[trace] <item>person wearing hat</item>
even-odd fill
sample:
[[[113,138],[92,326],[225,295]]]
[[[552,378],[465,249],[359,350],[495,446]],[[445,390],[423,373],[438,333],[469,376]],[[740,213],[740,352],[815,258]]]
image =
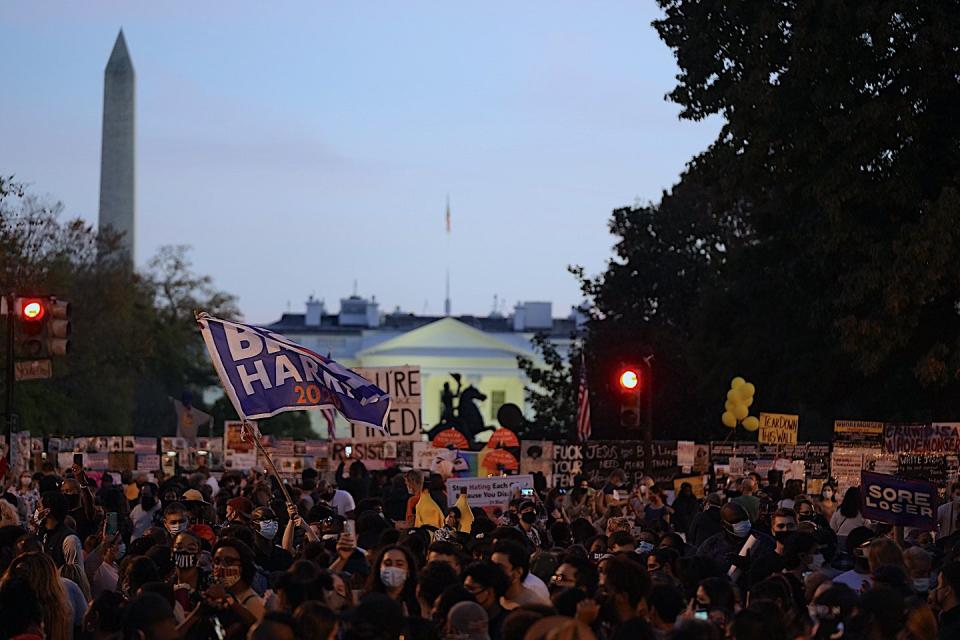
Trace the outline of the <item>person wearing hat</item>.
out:
[[[232,498],[227,502],[226,511],[226,520],[229,522],[235,522],[246,525],[250,523],[251,514],[254,510],[254,506],[251,500],[246,497],[241,496]]]
[[[254,540],[255,563],[268,572],[277,571],[284,571],[289,568],[293,561],[292,555],[274,542],[279,530],[278,518],[270,507],[258,507],[251,513],[251,527],[255,533]]]
[[[697,547],[710,537],[722,530],[720,512],[723,502],[723,495],[719,493],[709,493],[705,499],[703,510],[694,516],[687,534],[687,540],[692,546]]]

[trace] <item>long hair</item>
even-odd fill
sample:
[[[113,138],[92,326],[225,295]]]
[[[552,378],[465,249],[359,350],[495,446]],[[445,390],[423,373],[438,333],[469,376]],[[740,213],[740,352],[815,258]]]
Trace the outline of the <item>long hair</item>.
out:
[[[35,592],[42,608],[44,627],[48,640],[68,640],[72,631],[72,618],[67,604],[68,598],[55,565],[50,557],[40,552],[29,552],[18,555],[10,564],[0,581],[3,585],[17,575],[26,580]]]
[[[386,594],[388,589],[381,579],[380,570],[383,559],[387,552],[396,550],[403,554],[407,563],[407,576],[399,600],[408,606],[408,615],[416,615],[417,607],[416,593],[418,565],[410,551],[405,547],[398,545],[389,545],[379,550],[374,561],[371,565],[371,570],[366,587],[367,592],[377,592]]]
[[[846,518],[854,518],[860,514],[861,504],[861,496],[859,487],[851,487],[846,490],[842,503],[839,508],[840,514]]]

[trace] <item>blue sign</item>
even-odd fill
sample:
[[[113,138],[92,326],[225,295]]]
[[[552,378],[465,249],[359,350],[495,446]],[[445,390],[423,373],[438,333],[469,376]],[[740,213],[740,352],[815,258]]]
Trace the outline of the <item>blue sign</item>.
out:
[[[863,471],[860,490],[863,502],[863,517],[871,520],[926,530],[934,530],[936,526],[936,513],[938,498],[938,491],[935,485],[928,482],[902,479],[889,475]]]
[[[337,363],[264,328],[222,320],[200,313],[197,318],[207,348],[225,391],[240,416],[251,420],[267,418],[286,411],[334,408],[352,423],[384,430],[383,425],[389,410],[390,396],[368,380]]]

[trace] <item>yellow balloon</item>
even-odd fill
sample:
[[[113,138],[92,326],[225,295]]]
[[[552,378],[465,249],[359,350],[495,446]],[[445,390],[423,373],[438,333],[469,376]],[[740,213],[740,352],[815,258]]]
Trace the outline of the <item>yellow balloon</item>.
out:
[[[724,405],[725,411],[727,411],[732,412],[734,407],[737,406],[735,402],[731,400],[727,400]]]
[[[738,390],[731,389],[727,393],[727,399],[735,403],[740,401],[740,395]]]
[[[755,386],[751,383],[746,383],[739,388],[741,395],[744,399],[749,397],[753,397],[756,390]]]
[[[722,423],[726,426],[730,428],[735,428],[737,422],[736,418],[733,413],[727,411],[722,414]]]
[[[731,389],[737,389],[746,383],[745,378],[738,376],[733,378],[731,382]]]
[[[741,403],[745,406],[748,407],[752,406],[753,402],[754,402],[754,398],[752,396]]]
[[[743,425],[746,430],[752,432],[758,430],[760,425],[757,417],[753,416],[749,416],[742,420]]]
[[[738,420],[742,420],[748,416],[749,414],[748,408],[742,404],[738,404],[733,408],[732,412],[734,416]]]

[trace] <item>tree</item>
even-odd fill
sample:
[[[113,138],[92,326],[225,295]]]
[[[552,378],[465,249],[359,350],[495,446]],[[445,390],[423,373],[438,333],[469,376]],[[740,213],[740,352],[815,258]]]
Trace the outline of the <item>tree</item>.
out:
[[[542,439],[557,439],[572,438],[576,436],[577,400],[577,391],[574,374],[579,374],[580,349],[572,349],[566,361],[556,347],[545,334],[537,333],[531,340],[534,351],[539,353],[545,365],[541,367],[534,360],[521,356],[517,357],[518,366],[531,383],[525,389],[527,400],[536,415],[534,422],[528,424],[520,435],[521,438]]]
[[[264,435],[281,438],[304,439],[316,438],[317,434],[311,427],[310,415],[309,411],[295,411],[293,412],[285,412],[264,420],[257,421],[259,428]],[[210,410],[217,426],[215,433],[222,435],[223,424],[224,420],[239,420],[238,415],[227,397],[223,395],[214,402]]]
[[[191,313],[199,306],[229,318],[237,314],[232,297],[212,289],[209,279],[191,273],[184,249],[163,249],[146,275],[137,274],[122,260],[117,259],[118,238],[110,233],[99,234],[81,220],[62,220],[63,205],[39,200],[11,178],[0,178],[0,291],[56,295],[73,303],[70,356],[54,360],[54,376],[51,380],[28,381],[15,385],[15,403],[21,426],[38,434],[172,434],[175,422],[169,396],[178,397],[186,387],[200,392],[215,380]],[[0,360],[5,359],[5,351],[0,350]]]
[[[804,437],[827,437],[835,418],[923,420],[948,418],[960,410],[960,229],[956,223],[960,202],[960,122],[952,116],[960,94],[960,4],[946,3],[711,3],[659,0],[665,16],[654,24],[664,42],[674,50],[679,68],[678,84],[668,97],[682,107],[681,117],[696,120],[719,114],[726,121],[714,143],[693,160],[679,182],[657,205],[615,213],[612,229],[618,236],[617,258],[599,278],[583,282],[595,307],[591,336],[638,336],[660,355],[667,351],[681,377],[688,406],[681,423],[696,417],[718,435],[723,393],[731,376],[743,373],[756,383],[760,408],[800,413]]]

